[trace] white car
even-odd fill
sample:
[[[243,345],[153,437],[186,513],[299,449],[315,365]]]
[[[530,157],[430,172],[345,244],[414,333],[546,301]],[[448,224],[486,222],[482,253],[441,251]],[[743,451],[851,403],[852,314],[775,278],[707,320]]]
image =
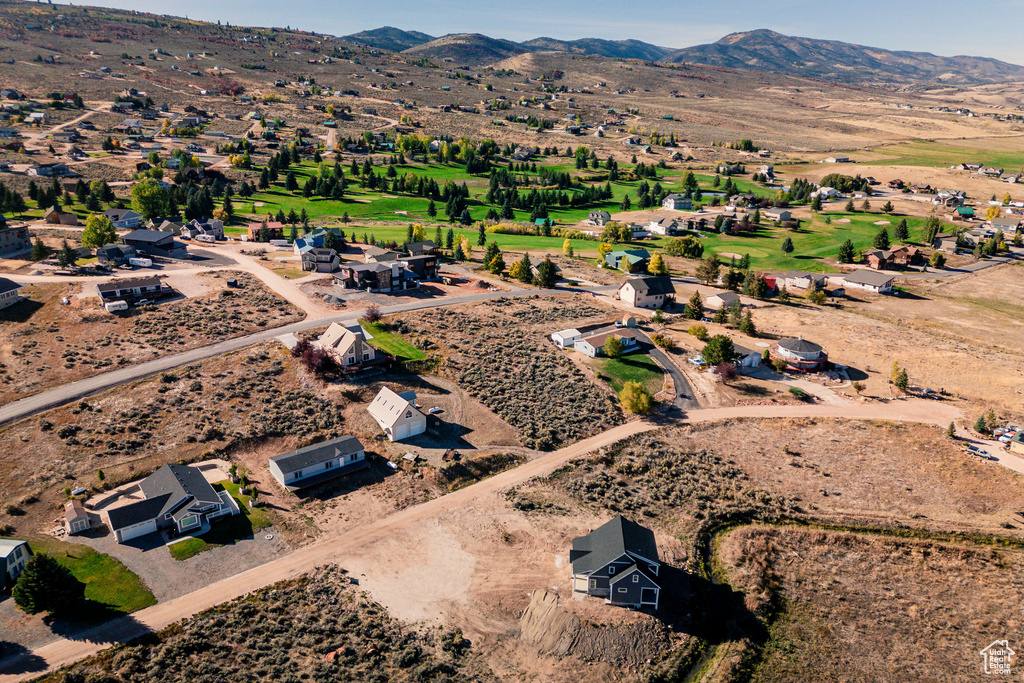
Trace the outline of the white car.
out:
[[[428,411],[429,414],[436,414],[442,412],[442,408],[436,406],[431,408]]]
[[[706,361],[701,357],[692,358],[688,359],[690,363],[696,366],[700,367],[706,365]]]

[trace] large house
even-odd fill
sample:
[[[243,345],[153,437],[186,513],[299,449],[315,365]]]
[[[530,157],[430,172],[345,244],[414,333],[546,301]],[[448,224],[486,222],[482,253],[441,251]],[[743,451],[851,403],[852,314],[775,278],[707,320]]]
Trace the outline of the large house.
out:
[[[323,273],[331,273],[338,269],[340,262],[340,258],[335,250],[322,247],[314,247],[302,252],[301,257],[302,271],[313,271]]]
[[[293,492],[319,484],[368,467],[363,446],[355,436],[343,436],[269,458],[269,468],[272,474],[283,487]]]
[[[437,256],[430,254],[401,257],[400,262],[405,265],[407,269],[417,280],[424,281],[431,281],[437,279],[438,273],[437,260]]]
[[[143,217],[139,214],[129,209],[121,209],[113,208],[105,211],[105,216],[110,220],[115,228],[122,229],[134,229],[140,227]]]
[[[649,264],[650,256],[649,252],[644,249],[629,249],[613,251],[605,255],[605,262],[610,267],[628,272],[639,272],[645,270]]]
[[[602,227],[611,220],[611,216],[609,212],[602,210],[591,210],[588,215],[587,222],[591,223],[591,224]]]
[[[0,277],[0,309],[6,308],[15,304],[22,298],[18,292],[24,286],[7,278]]]
[[[411,257],[422,256],[437,255],[439,247],[431,240],[422,241],[409,243],[406,248]]]
[[[828,357],[821,346],[798,337],[799,338],[782,339],[770,349],[770,357],[774,360],[784,361],[789,369],[802,372],[812,372],[823,368],[828,361]]]
[[[341,266],[340,270],[334,276],[336,283],[347,289],[360,289],[378,292],[391,292],[417,288],[418,283],[412,271],[407,268],[404,263],[395,261],[388,263],[347,263]]]
[[[663,209],[670,210],[676,210],[680,211],[685,210],[692,210],[692,200],[678,193],[673,193],[665,196],[661,205]]]
[[[224,224],[223,221],[211,218],[206,219],[194,219],[180,228],[180,234],[192,239],[202,236],[212,237],[215,240],[225,240]]]
[[[649,607],[656,610],[659,604],[660,588],[657,579],[661,566],[653,531],[618,515],[591,533],[573,539],[570,559],[574,592],[606,599],[608,604],[638,608]]]
[[[645,277],[628,279],[621,285],[618,291],[619,299],[631,306],[641,308],[661,308],[674,302],[675,298],[675,289],[670,278],[666,276],[660,277]]]
[[[188,254],[186,246],[182,243],[175,241],[173,233],[146,229],[137,229],[121,237],[121,243],[134,247],[138,252],[154,256],[160,256],[170,258],[186,258]]]
[[[266,239],[284,239],[284,227],[281,222],[271,221],[266,224]],[[249,241],[259,241],[261,229],[265,226],[261,223],[249,223],[247,227],[247,235]]]
[[[106,511],[107,522],[117,542],[122,543],[159,530],[170,529],[177,533],[186,533],[203,530],[208,527],[211,520],[222,516],[236,514],[240,511],[237,504],[227,491],[216,492],[199,469],[187,465],[169,464],[163,466],[137,485],[144,498]]]
[[[679,233],[678,223],[675,219],[666,217],[656,220],[652,219],[647,226],[647,231],[652,234],[656,234],[670,236]]]
[[[844,275],[842,277],[845,287],[850,288],[862,289],[876,293],[887,293],[892,291],[892,286],[895,278],[890,274],[878,271],[860,269]]]
[[[329,352],[339,366],[348,367],[372,361],[376,359],[376,350],[367,343],[364,331],[358,326],[347,328],[337,323],[332,323],[314,345]]]
[[[414,391],[403,392],[399,394],[386,387],[383,387],[368,407],[368,411],[391,441],[398,441],[424,433],[426,429],[426,417],[415,405],[416,396]]]
[[[627,329],[615,329],[582,337],[574,342],[573,349],[591,358],[595,358],[603,354],[604,345],[610,337],[617,337],[622,345],[624,354],[639,350],[638,340],[635,332]]]
[[[28,544],[24,541],[13,539],[0,539],[0,565],[4,570],[0,586],[5,586],[13,584],[21,574],[30,555]]]
[[[27,227],[5,227],[5,222],[0,220],[0,257],[4,257],[25,252],[31,250],[32,246],[32,242]]]
[[[364,251],[364,263],[383,263],[395,261],[402,255],[399,252],[374,246],[369,246]]]

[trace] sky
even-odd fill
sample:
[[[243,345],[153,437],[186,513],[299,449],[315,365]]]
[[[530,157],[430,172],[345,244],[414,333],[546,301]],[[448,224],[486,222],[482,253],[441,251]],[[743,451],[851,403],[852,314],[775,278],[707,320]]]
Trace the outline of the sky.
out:
[[[79,3],[178,15],[195,19],[253,26],[284,26],[340,36],[386,25],[437,35],[474,32],[517,41],[543,36],[562,39],[590,37],[609,39],[635,39],[667,47],[679,48],[714,41],[729,33],[765,27],[789,35],[836,40],[892,50],[924,51],[942,55],[973,55],[1024,64],[1024,41],[1019,40],[1019,26],[1024,18],[1024,3],[1019,0],[838,0],[810,2],[806,0],[719,0],[707,3],[690,0],[648,0],[643,3],[626,0],[392,0],[381,2],[338,0],[180,0],[169,4],[164,0],[103,0]]]

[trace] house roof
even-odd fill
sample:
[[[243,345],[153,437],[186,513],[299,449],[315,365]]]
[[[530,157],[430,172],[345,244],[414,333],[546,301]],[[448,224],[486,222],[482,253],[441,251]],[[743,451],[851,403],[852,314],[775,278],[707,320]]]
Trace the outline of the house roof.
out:
[[[777,341],[777,345],[782,348],[795,353],[822,353],[823,347],[815,343],[799,338],[791,338]]]
[[[317,345],[325,349],[334,349],[343,355],[350,348],[358,341],[365,341],[365,337],[360,327],[357,331],[353,329],[347,328],[337,323],[332,323],[325,332],[325,333],[318,338]]]
[[[368,407],[370,414],[379,422],[386,425],[393,426],[403,415],[406,410],[410,409],[419,412],[414,403],[416,397],[413,391],[405,392],[398,394],[387,387],[383,387]]]
[[[150,520],[159,516],[171,497],[171,494],[164,494],[155,498],[149,498],[109,510],[107,514],[110,528],[114,531]]]
[[[619,328],[583,337],[580,341],[585,341],[593,347],[598,348],[602,347],[609,337],[614,336],[623,339],[631,339],[636,340],[637,336],[633,331],[626,329],[617,329]]]
[[[572,570],[574,574],[587,574],[605,566],[610,562],[627,553],[658,562],[657,546],[652,531],[619,515],[589,534],[572,539]]]
[[[632,278],[627,280],[623,285],[630,284],[638,293],[642,293],[650,295],[664,295],[676,293],[670,277],[664,276],[662,277],[652,277]]]
[[[146,229],[137,229],[123,236],[122,239],[142,242],[157,243],[173,238],[173,233],[156,230]]]
[[[0,295],[8,292],[18,290],[24,286],[7,278],[0,277]]]
[[[0,558],[7,558],[18,546],[27,545],[27,542],[23,540],[11,539],[0,539]]]
[[[135,218],[133,217],[141,218],[141,214],[129,209],[115,209],[109,209],[104,212],[105,216],[113,221],[119,221],[125,218]]]
[[[418,250],[424,251],[429,250],[435,250],[439,247],[431,240],[425,240],[423,241],[413,242],[408,245],[408,249],[410,252]]]
[[[100,293],[132,288],[141,287],[159,286],[161,284],[159,277],[151,277],[120,279],[100,284],[96,287]]]
[[[334,459],[340,455],[354,453],[365,449],[356,436],[344,436],[308,446],[269,458],[270,462],[276,463],[283,473],[287,474],[293,472]]]
[[[557,335],[564,339],[571,337],[577,337],[581,336],[580,331],[574,328],[570,328],[556,332],[553,336]]]
[[[740,300],[740,296],[734,292],[730,291],[720,291],[722,292],[717,292],[708,296],[707,299],[715,298],[721,301],[726,305],[730,305],[735,302]]]
[[[82,517],[87,516],[87,513],[83,504],[79,499],[73,499],[64,503],[65,517],[68,521]]]
[[[894,279],[893,275],[878,271],[859,269],[843,276],[843,280],[847,283],[859,284],[875,286],[882,286],[890,282]]]

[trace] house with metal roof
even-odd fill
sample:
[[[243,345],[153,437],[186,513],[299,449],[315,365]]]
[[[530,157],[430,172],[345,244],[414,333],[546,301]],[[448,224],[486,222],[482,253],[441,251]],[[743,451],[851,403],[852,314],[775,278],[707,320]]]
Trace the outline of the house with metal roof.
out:
[[[289,491],[293,492],[332,480],[345,475],[368,467],[369,463],[365,458],[364,446],[355,436],[344,436],[308,446],[269,458],[269,468],[271,473],[280,484]]]
[[[657,579],[661,567],[653,531],[618,515],[591,533],[573,539],[570,559],[574,592],[605,598],[608,604],[640,608],[647,607],[658,609],[661,588]]]
[[[646,270],[650,259],[650,253],[645,249],[630,249],[613,251],[605,255],[605,262],[610,267],[628,272],[638,272]]]
[[[107,523],[118,544],[160,530],[170,530],[176,533],[201,533],[209,528],[210,521],[221,516],[238,514],[239,506],[227,491],[215,491],[198,468],[186,465],[170,464],[163,466],[138,484],[137,489],[143,498],[106,511]]]
[[[165,232],[157,230],[137,229],[121,237],[121,243],[134,247],[138,252],[156,256],[162,256],[170,258],[186,258],[188,254],[186,245],[180,242],[174,241],[174,232]]]
[[[397,393],[385,386],[380,391],[368,407],[368,412],[375,419],[386,435],[393,442],[421,434],[426,431],[426,416],[415,406],[416,396],[414,391]]]

